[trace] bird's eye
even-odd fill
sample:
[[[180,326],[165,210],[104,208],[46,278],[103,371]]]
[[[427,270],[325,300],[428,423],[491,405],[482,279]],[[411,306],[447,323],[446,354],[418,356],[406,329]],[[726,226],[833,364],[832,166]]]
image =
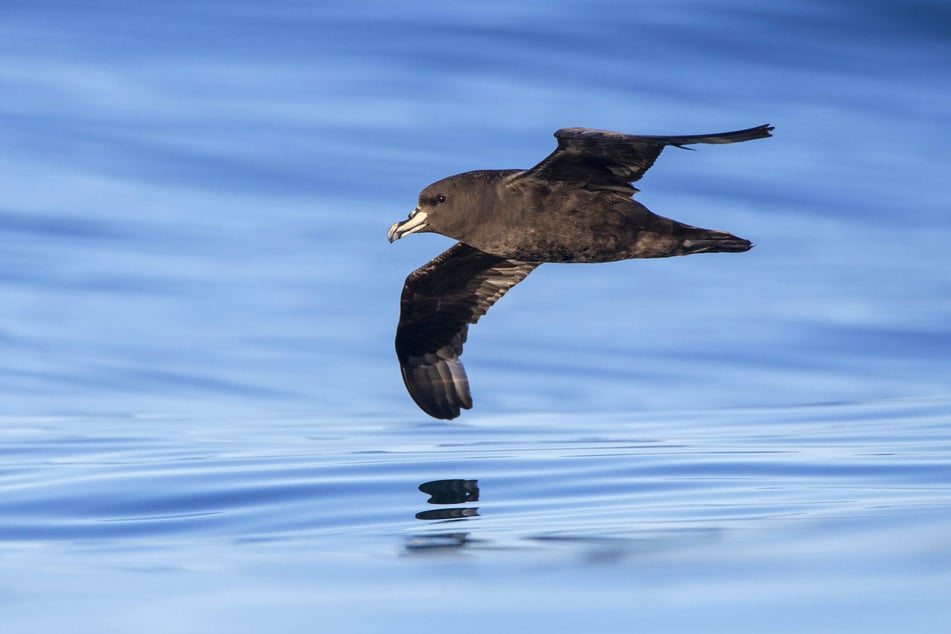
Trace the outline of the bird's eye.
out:
[[[440,194],[436,196],[435,201],[437,203],[443,203],[446,201],[446,197],[444,195]]]

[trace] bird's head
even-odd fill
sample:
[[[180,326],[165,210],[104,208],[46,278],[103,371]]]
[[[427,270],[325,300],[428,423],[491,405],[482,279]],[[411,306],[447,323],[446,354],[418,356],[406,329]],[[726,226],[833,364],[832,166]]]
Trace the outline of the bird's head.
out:
[[[480,193],[478,189],[472,187],[474,180],[479,180],[477,172],[470,172],[449,177],[428,186],[420,192],[417,205],[410,213],[407,219],[393,224],[389,229],[387,235],[391,243],[409,234],[420,232],[433,232],[457,239],[463,226],[476,220],[470,211],[479,207],[478,200]]]

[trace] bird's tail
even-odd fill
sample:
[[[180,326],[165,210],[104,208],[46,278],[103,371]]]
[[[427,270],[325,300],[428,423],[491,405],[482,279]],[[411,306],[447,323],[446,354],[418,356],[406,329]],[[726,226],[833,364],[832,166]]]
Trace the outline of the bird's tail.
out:
[[[744,252],[750,250],[754,243],[726,232],[693,227],[689,227],[681,241],[680,250],[682,255],[686,255],[698,253],[729,252]]]

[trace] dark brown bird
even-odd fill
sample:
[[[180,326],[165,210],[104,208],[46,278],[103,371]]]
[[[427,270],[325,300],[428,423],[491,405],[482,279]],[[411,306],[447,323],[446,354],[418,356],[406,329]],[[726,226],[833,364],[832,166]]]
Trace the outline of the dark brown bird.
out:
[[[460,242],[407,276],[401,298],[401,311],[395,343],[404,381],[412,398],[429,416],[450,420],[472,406],[468,380],[460,359],[469,324],[475,323],[499,298],[544,262],[605,262],[636,258],[651,258],[709,252],[742,252],[751,249],[751,242],[728,233],[690,226],[655,214],[631,197],[638,191],[630,184],[640,179],[667,145],[679,147],[698,143],[721,144],[769,137],[772,126],[764,125],[740,131],[695,136],[643,136],[581,128],[557,130],[558,149],[530,170],[479,170],[451,176],[424,188],[407,220],[393,224],[388,231],[390,243],[413,232],[437,232]]]

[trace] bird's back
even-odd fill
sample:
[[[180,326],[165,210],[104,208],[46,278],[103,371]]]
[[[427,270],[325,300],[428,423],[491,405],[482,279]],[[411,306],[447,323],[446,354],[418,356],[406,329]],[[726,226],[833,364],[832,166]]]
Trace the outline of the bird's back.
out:
[[[501,189],[497,201],[479,210],[480,223],[467,232],[465,243],[497,256],[524,261],[541,262],[606,262],[638,257],[657,257],[662,255],[637,255],[633,250],[639,237],[653,230],[668,231],[665,220],[653,214],[627,194],[610,190],[589,189],[567,182],[513,179],[513,183]]]

